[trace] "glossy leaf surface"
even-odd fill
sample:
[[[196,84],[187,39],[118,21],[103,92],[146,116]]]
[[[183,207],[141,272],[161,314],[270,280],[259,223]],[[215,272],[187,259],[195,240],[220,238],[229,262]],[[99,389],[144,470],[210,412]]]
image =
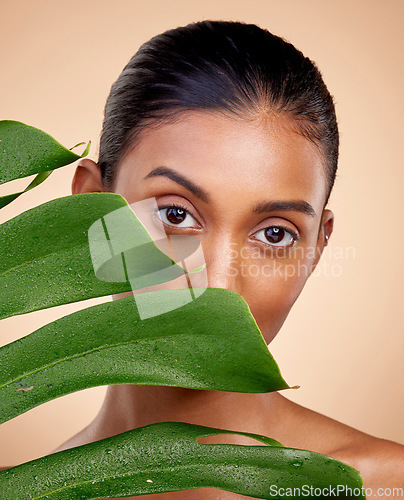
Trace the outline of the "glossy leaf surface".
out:
[[[207,288],[200,296],[192,300],[188,289],[160,290],[136,296],[137,300],[142,300],[141,308],[151,310],[157,315],[141,320],[133,296],[97,305],[64,317],[0,349],[0,421],[3,422],[51,399],[89,387],[111,384],[144,384],[176,386],[201,389],[241,392],[268,392],[289,387],[281,376],[278,366],[270,354],[247,304],[241,296],[227,289]],[[158,312],[170,307],[177,307],[162,314]]]
[[[182,275],[186,272],[157,247],[147,231],[123,197],[113,193],[90,193],[69,196],[50,201],[23,213],[0,226],[0,319],[54,306],[128,291],[169,281]],[[94,245],[99,254],[96,258],[102,263],[96,275],[89,244],[88,231],[94,223],[103,221],[118,209],[120,230],[116,247],[121,243],[124,250],[114,253],[105,234],[96,234]],[[123,259],[126,265],[124,274]]]
[[[148,494],[208,487],[218,488],[262,499],[282,498],[273,493],[282,488],[300,488],[301,492],[307,491],[305,498],[329,498],[329,494],[319,495],[318,488],[328,491],[341,485],[360,490],[363,485],[359,472],[338,460],[313,452],[283,447],[278,443],[266,437],[248,433],[227,431],[184,423],[164,422],[136,429],[96,442],[47,456],[0,473],[0,490],[10,499],[84,500]],[[224,444],[199,444],[196,438],[221,434],[237,434],[255,438],[267,446],[251,446]],[[355,498],[365,498],[361,495]]]
[[[3,196],[0,197],[0,209],[3,208],[24,193],[36,187],[46,180],[53,171],[54,170],[49,170],[51,171],[40,172],[24,190],[19,192]]]
[[[25,177],[42,172],[56,169],[71,163],[79,159],[89,153],[87,148],[82,155],[78,155],[63,146],[52,137],[41,130],[17,121],[7,120],[2,120],[0,123],[0,184],[19,178]]]

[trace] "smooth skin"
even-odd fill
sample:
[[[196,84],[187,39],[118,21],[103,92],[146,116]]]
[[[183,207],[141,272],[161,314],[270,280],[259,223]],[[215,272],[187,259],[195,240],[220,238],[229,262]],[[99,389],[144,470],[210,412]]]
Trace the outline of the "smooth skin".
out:
[[[175,121],[142,130],[139,143],[121,160],[114,189],[131,203],[155,196],[159,208],[164,204],[181,205],[183,213],[161,208],[156,215],[164,222],[167,235],[181,234],[197,236],[200,240],[207,267],[208,286],[232,289],[246,300],[267,343],[275,337],[317,263],[333,229],[334,214],[324,207],[327,187],[323,157],[317,146],[297,132],[293,121],[286,117],[263,112],[252,117],[233,117],[202,111],[185,111]],[[366,487],[373,489],[373,497],[384,498],[376,493],[378,488],[404,487],[404,446],[366,434],[292,402],[279,393],[251,394],[195,390],[169,387],[120,385],[109,387],[102,409],[93,422],[55,451],[98,440],[130,429],[161,421],[181,421],[202,425],[267,435],[290,447],[316,451],[346,462],[360,471]],[[81,159],[77,167],[72,184],[73,194],[105,191],[99,166],[91,159]],[[216,489],[198,489],[141,497],[151,499],[199,500],[248,498]],[[260,444],[242,436],[212,437],[203,441],[242,444]],[[265,212],[252,211],[256,205],[274,201],[295,202],[286,210],[267,206]],[[188,286],[181,279],[164,286],[168,288]],[[157,167],[165,167],[154,175],[144,178]],[[272,228],[269,237],[264,228]],[[193,184],[185,186],[184,178]],[[154,290],[157,286],[139,291]]]

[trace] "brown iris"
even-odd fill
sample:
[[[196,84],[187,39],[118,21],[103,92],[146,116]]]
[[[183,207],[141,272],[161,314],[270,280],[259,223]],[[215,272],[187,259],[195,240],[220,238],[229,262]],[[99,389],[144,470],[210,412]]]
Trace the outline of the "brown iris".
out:
[[[171,207],[167,209],[166,216],[167,220],[172,223],[175,224],[179,224],[185,220],[186,216],[186,211],[181,208]]]
[[[283,240],[283,239],[285,235],[285,230],[281,228],[275,227],[269,227],[265,229],[264,233],[269,242],[274,243],[278,243]]]

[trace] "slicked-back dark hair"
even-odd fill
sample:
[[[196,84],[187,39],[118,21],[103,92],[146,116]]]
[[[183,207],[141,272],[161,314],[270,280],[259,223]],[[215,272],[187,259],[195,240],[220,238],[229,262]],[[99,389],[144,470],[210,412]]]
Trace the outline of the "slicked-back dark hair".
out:
[[[208,20],[169,30],[152,38],[141,46],[125,67],[112,88],[106,103],[103,126],[100,143],[98,163],[101,169],[103,183],[106,189],[113,190],[119,163],[125,154],[135,146],[140,133],[144,128],[176,117],[179,113],[189,110],[205,110],[244,117],[257,115],[264,110],[292,118],[297,131],[316,144],[323,156],[328,183],[327,203],[335,180],[338,160],[339,136],[333,100],[316,65],[292,45],[283,39],[253,24],[229,21],[212,21]]]

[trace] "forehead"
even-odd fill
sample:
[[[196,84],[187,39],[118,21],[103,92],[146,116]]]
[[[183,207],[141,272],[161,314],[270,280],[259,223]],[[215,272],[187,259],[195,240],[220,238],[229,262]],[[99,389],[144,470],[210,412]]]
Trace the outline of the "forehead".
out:
[[[116,190],[120,192],[135,186],[156,166],[165,166],[179,171],[209,191],[232,190],[236,196],[242,192],[251,195],[256,194],[257,198],[300,199],[307,201],[320,211],[326,195],[327,185],[323,157],[315,144],[297,132],[295,122],[284,116],[263,114],[253,119],[226,116],[215,113],[187,111],[171,122],[163,122],[157,126],[146,127],[141,133],[135,147],[122,159],[117,178]]]

